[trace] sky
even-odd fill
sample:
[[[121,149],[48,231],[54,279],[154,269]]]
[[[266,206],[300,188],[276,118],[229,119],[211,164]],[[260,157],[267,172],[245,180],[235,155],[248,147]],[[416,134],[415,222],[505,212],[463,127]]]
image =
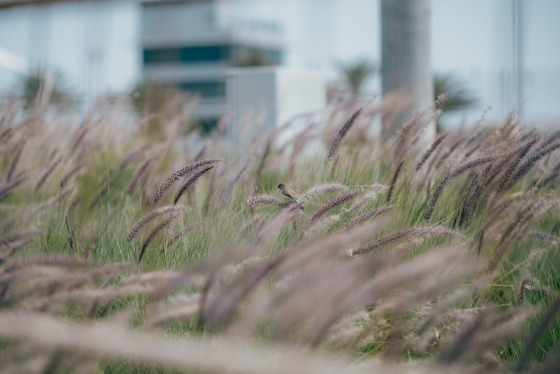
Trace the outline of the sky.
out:
[[[124,92],[141,79],[141,12],[135,1],[86,1],[64,3],[47,6],[14,8],[0,11],[0,57],[8,53],[24,59],[31,66],[44,65],[63,73],[66,85],[85,96],[86,102],[91,102],[96,96],[110,91]],[[515,103],[511,77],[513,65],[511,0],[431,0],[431,60],[434,73],[453,75],[478,98],[477,107],[468,113],[469,120],[480,116],[486,107],[492,106],[491,116],[502,118],[514,109]],[[250,18],[276,22],[281,25],[284,42],[287,47],[286,63],[291,66],[321,71],[330,81],[338,78],[337,62],[347,63],[363,59],[376,63],[380,63],[380,35],[379,0],[226,0],[235,19]],[[524,1],[523,18],[524,63],[525,69],[522,113],[525,118],[535,121],[560,121],[560,50],[557,46],[560,35],[560,1],[553,0]],[[0,91],[5,92],[15,85],[20,74],[0,66]],[[372,77],[366,87],[371,92],[379,91],[379,79]]]

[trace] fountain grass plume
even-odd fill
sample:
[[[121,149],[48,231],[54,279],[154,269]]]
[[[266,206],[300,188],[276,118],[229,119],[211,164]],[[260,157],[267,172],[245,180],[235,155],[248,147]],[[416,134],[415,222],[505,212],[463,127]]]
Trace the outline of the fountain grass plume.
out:
[[[177,193],[174,199],[174,203],[172,204],[176,205],[178,201],[185,191],[196,183],[200,177],[213,168],[215,166],[210,166],[208,167],[203,169],[194,174],[187,179],[183,184]]]
[[[303,195],[303,199],[306,200],[312,199],[319,196],[326,194],[334,193],[339,192],[345,192],[349,190],[347,186],[337,183],[332,184],[326,184],[314,187],[310,189]]]
[[[481,157],[474,160],[468,161],[464,163],[453,169],[447,171],[445,175],[440,181],[437,188],[435,189],[431,198],[426,207],[425,214],[424,216],[425,220],[429,220],[433,212],[435,206],[440,196],[448,182],[457,177],[467,170],[474,167],[490,162],[503,157],[507,157],[507,155],[501,154],[493,155]]]
[[[527,160],[519,166],[514,174],[505,185],[502,189],[508,189],[514,184],[534,166],[537,161],[548,155],[559,148],[560,148],[560,143],[556,143],[556,144],[544,146]]]
[[[154,219],[164,214],[174,212],[182,212],[188,210],[188,207],[178,206],[166,206],[153,210],[144,216],[138,221],[134,225],[127,235],[126,240],[128,242],[132,241],[136,236],[141,228],[147,224]]]
[[[464,236],[458,232],[442,226],[430,227],[414,228],[402,230],[375,240],[355,249],[350,252],[351,256],[362,255],[370,252],[377,248],[388,244],[417,236],[453,236],[463,238]]]
[[[531,148],[538,140],[538,138],[534,138],[534,139],[528,142],[521,148],[518,155],[506,170],[503,175],[498,184],[497,191],[499,193],[503,191],[506,185],[514,173],[516,168]]]
[[[424,164],[429,158],[432,154],[445,139],[449,134],[449,132],[445,132],[441,134],[440,134],[432,144],[430,148],[425,152],[416,166],[415,170],[418,171]]]
[[[329,201],[316,210],[309,220],[308,225],[309,226],[316,222],[318,219],[330,210],[337,206],[342,204],[360,195],[362,191],[355,191],[340,196]]]
[[[188,173],[202,166],[216,163],[222,161],[221,159],[211,159],[205,160],[195,161],[174,172],[161,183],[158,188],[155,194],[154,193],[153,205],[156,205],[166,194],[172,185]]]
[[[387,204],[390,202],[394,188],[403,166],[404,161],[400,161],[393,175],[387,194]]]
[[[160,222],[148,235],[144,241],[142,245],[140,254],[138,260],[138,262],[140,262],[148,246],[158,233],[166,226],[171,223],[174,218],[175,214],[171,214],[170,216]]]
[[[251,196],[247,201],[247,205],[253,208],[264,205],[277,205],[282,203],[283,202],[279,199],[275,197],[267,195],[254,195],[256,196]]]
[[[361,107],[352,114],[351,116],[344,124],[333,139],[330,146],[327,159],[328,157],[329,161],[335,154],[340,144],[345,136],[351,128],[364,109],[364,107]]]
[[[393,209],[397,207],[397,205],[386,205],[384,206],[373,210],[363,214],[353,219],[347,224],[339,229],[337,232],[341,232],[346,231],[361,223],[362,223],[377,216]]]

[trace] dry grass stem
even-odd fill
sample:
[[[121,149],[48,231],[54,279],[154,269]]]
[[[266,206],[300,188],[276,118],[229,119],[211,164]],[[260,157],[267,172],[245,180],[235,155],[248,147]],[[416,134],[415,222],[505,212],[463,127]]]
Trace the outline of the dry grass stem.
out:
[[[277,205],[282,203],[283,202],[275,197],[267,195],[257,195],[250,197],[247,201],[247,205],[248,205],[253,209],[260,206],[267,205]]]
[[[127,193],[132,194],[134,191],[137,184],[140,179],[148,169],[153,161],[155,159],[151,158],[150,158],[145,161],[135,173],[131,179],[128,185],[127,189]]]
[[[21,139],[16,145],[15,148],[16,150],[15,155],[11,163],[6,176],[6,182],[10,182],[12,176],[18,164],[18,162],[21,156],[25,143],[25,139]]]
[[[440,134],[432,144],[430,148],[424,153],[417,165],[415,170],[418,171],[422,167],[432,154],[445,139],[449,134],[448,132],[443,132],[445,133]]]
[[[550,145],[543,147],[538,151],[534,154],[527,160],[519,166],[515,173],[507,183],[504,187],[504,189],[508,189],[532,168],[537,161],[548,155],[559,148],[560,148],[560,143],[555,143],[557,144]]]
[[[8,182],[2,183],[0,185],[0,201],[4,200],[6,197],[10,195],[11,191],[26,181],[30,176],[29,174],[24,173],[16,176]]]
[[[386,205],[380,208],[375,209],[359,216],[353,219],[346,225],[337,231],[339,232],[346,231],[360,224],[377,216],[393,209],[398,206],[394,205]]]
[[[35,187],[35,192],[36,192],[41,188],[48,178],[63,159],[62,157],[58,157],[43,174],[39,180]]]
[[[177,193],[174,199],[174,206],[178,201],[185,191],[196,183],[200,177],[213,168],[213,166],[210,166],[197,172],[188,178],[183,184]]]
[[[259,214],[254,216],[240,228],[236,236],[235,242],[236,241],[238,241],[242,239],[247,233],[250,230],[255,226],[253,225],[260,225],[261,220],[262,220],[268,215],[265,213],[261,213]]]
[[[150,222],[154,219],[166,213],[181,212],[188,210],[188,207],[178,206],[166,206],[154,210],[149,213],[136,222],[132,228],[129,232],[125,240],[129,242],[135,238],[141,228]]]
[[[337,134],[333,139],[330,146],[328,154],[328,159],[332,158],[336,152],[341,142],[347,133],[351,128],[363,110],[363,107],[355,111],[349,119],[345,123],[340,129]]]
[[[396,168],[391,181],[388,192],[387,193],[387,204],[390,202],[395,185],[402,169],[402,168],[404,161],[401,161]]]
[[[303,200],[310,200],[317,197],[325,194],[329,194],[339,192],[346,192],[350,189],[346,186],[341,184],[336,183],[334,184],[327,184],[314,187],[308,190],[303,196]]]
[[[198,226],[200,226],[199,222],[195,224],[190,225],[186,227],[185,227],[179,231],[172,237],[169,238],[166,244],[166,247],[168,247],[178,239],[184,235],[186,233],[193,230]]]
[[[150,232],[144,241],[142,245],[139,257],[138,262],[140,262],[148,246],[158,233],[174,219],[174,215],[173,214],[167,218],[163,220],[151,231]]]
[[[502,192],[508,181],[509,181],[518,165],[529,151],[534,144],[538,141],[537,137],[529,142],[521,148],[517,157],[513,161],[508,168],[504,173],[498,184],[497,191],[498,193]]]
[[[182,177],[196,169],[202,166],[215,163],[221,161],[221,159],[211,159],[209,160],[205,160],[197,161],[193,162],[178,170],[173,173],[162,182],[159,186],[155,194],[154,193],[153,205],[157,204],[166,194],[172,185],[176,182]]]
[[[456,231],[448,229],[442,226],[436,226],[432,227],[428,227],[407,229],[394,233],[373,241],[358,248],[351,251],[351,256],[364,254],[370,252],[375,249],[393,242],[399,241],[417,236],[453,236],[463,238],[463,235]]]
[[[323,205],[318,209],[317,209],[311,217],[307,225],[310,226],[318,220],[322,216],[330,210],[360,195],[362,191],[354,191],[356,192],[351,192],[340,196],[329,201]]]

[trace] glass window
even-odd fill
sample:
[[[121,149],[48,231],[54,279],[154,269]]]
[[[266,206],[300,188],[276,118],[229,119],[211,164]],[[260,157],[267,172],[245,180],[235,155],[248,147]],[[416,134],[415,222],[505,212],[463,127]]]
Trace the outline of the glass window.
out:
[[[182,90],[200,94],[204,98],[221,98],[225,97],[225,81],[199,81],[197,82],[182,82],[177,86]]]
[[[222,45],[214,45],[212,46],[197,46],[174,48],[154,48],[144,49],[143,53],[144,65],[179,63],[194,63],[215,62],[228,61],[230,56],[230,46]]]
[[[280,50],[268,48],[253,47],[245,45],[211,45],[209,46],[199,46],[159,48],[147,48],[143,50],[143,57],[144,65],[169,64],[185,64],[221,62],[234,63],[248,54],[253,53],[257,53],[263,56],[270,64],[277,65],[282,63],[282,54]]]
[[[143,53],[144,61],[145,65],[179,62],[181,58],[181,53],[180,49],[176,48],[161,48],[157,49],[144,49]]]

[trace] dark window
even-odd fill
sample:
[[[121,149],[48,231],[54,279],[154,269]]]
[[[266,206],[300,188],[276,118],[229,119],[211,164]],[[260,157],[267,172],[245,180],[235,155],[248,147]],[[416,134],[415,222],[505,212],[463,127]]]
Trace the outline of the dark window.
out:
[[[200,81],[198,82],[181,82],[178,86],[181,90],[195,93],[199,93],[203,98],[221,98],[225,97],[225,81]]]
[[[245,56],[249,53],[258,53],[265,57],[271,64],[277,65],[282,63],[282,54],[280,50],[275,49],[254,47],[243,45],[211,45],[209,46],[195,46],[171,48],[148,48],[143,50],[143,57],[144,65],[169,64],[178,63],[182,64],[227,62],[229,63],[234,62]]]
[[[180,49],[176,48],[162,48],[158,49],[144,49],[144,65],[156,64],[160,64],[171,63],[180,61],[181,57],[181,53]]]
[[[223,45],[215,45],[213,46],[196,46],[176,48],[158,48],[144,49],[143,53],[144,65],[179,63],[194,63],[215,62],[228,61],[230,56],[230,47]]]

